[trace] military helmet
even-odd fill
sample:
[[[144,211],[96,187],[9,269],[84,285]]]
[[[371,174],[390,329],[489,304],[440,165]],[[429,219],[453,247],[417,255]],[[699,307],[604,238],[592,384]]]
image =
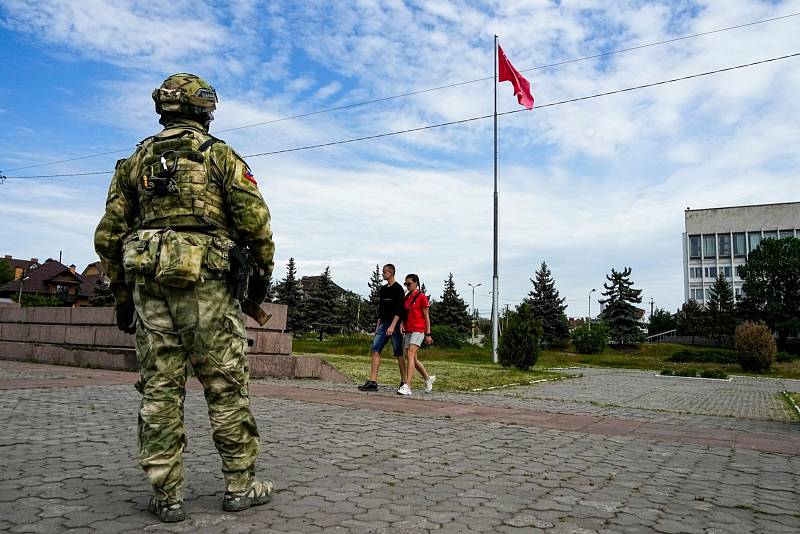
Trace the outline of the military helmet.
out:
[[[168,112],[196,115],[210,114],[215,110],[218,100],[216,91],[209,83],[194,74],[184,73],[177,73],[167,78],[160,87],[155,89],[152,94],[157,114]]]

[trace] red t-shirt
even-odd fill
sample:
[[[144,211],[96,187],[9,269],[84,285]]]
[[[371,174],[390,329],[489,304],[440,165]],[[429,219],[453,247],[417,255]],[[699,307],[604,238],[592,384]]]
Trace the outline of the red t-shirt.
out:
[[[429,301],[425,294],[418,291],[408,294],[405,298],[404,307],[406,311],[406,319],[403,324],[406,333],[419,332],[426,333],[426,323],[423,313],[423,309],[429,308]],[[414,302],[414,299],[416,294],[419,295]],[[413,300],[413,307],[411,304]]]

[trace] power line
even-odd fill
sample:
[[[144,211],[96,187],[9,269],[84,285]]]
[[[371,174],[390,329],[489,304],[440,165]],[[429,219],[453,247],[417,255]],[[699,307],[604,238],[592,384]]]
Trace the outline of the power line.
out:
[[[724,32],[800,16],[800,11],[785,15],[683,36],[645,44],[561,61],[549,64],[522,69],[521,72],[526,72],[561,66],[567,64],[605,57],[613,55],[690,39]],[[337,111],[359,107],[372,104],[449,88],[456,87],[493,79],[493,77],[485,77],[418,90],[385,97],[288,116],[261,122],[216,131],[215,134],[228,132],[302,118]],[[5,170],[8,172],[53,165],[108,155],[129,152],[131,148],[126,148],[93,154],[66,159],[24,166]]]
[[[753,62],[660,81],[579,97],[563,100],[541,105],[535,107],[533,111],[556,106],[639,90],[722,73],[800,56],[800,52]],[[252,154],[243,157],[247,158],[260,157],[332,146],[404,134],[443,127],[491,118],[494,115],[490,114],[458,120],[372,135],[330,142]],[[94,172],[29,176],[5,176],[6,179],[52,178],[103,174],[107,174],[112,171]],[[513,114],[529,110],[519,109],[498,113],[499,116]]]

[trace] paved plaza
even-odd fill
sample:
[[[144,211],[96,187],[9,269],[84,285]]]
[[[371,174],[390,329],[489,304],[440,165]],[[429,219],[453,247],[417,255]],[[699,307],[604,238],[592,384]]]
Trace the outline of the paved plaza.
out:
[[[263,439],[258,471],[276,482],[274,502],[236,515],[220,510],[223,483],[201,392],[194,383],[187,395],[185,416],[188,430],[186,509],[189,518],[183,523],[163,525],[145,511],[150,490],[134,459],[138,399],[134,374],[0,361],[0,532],[546,532],[550,533],[639,532],[799,532],[800,524],[800,423],[778,394],[783,390],[800,391],[800,382],[736,377],[729,382],[657,377],[651,372],[577,368],[580,378],[472,394],[442,393],[399,398],[388,384],[379,393],[360,393],[352,386],[306,381],[257,380],[251,386],[252,405]]]

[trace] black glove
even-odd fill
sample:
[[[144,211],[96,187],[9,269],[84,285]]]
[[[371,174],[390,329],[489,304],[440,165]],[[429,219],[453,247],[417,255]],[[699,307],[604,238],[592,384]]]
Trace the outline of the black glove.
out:
[[[264,270],[256,266],[250,275],[248,283],[248,289],[246,298],[258,304],[263,303],[268,292],[271,281],[271,277],[267,275]]]
[[[135,334],[136,330],[134,323],[135,306],[132,300],[126,300],[116,303],[116,319],[118,328],[123,332],[130,334]]]

